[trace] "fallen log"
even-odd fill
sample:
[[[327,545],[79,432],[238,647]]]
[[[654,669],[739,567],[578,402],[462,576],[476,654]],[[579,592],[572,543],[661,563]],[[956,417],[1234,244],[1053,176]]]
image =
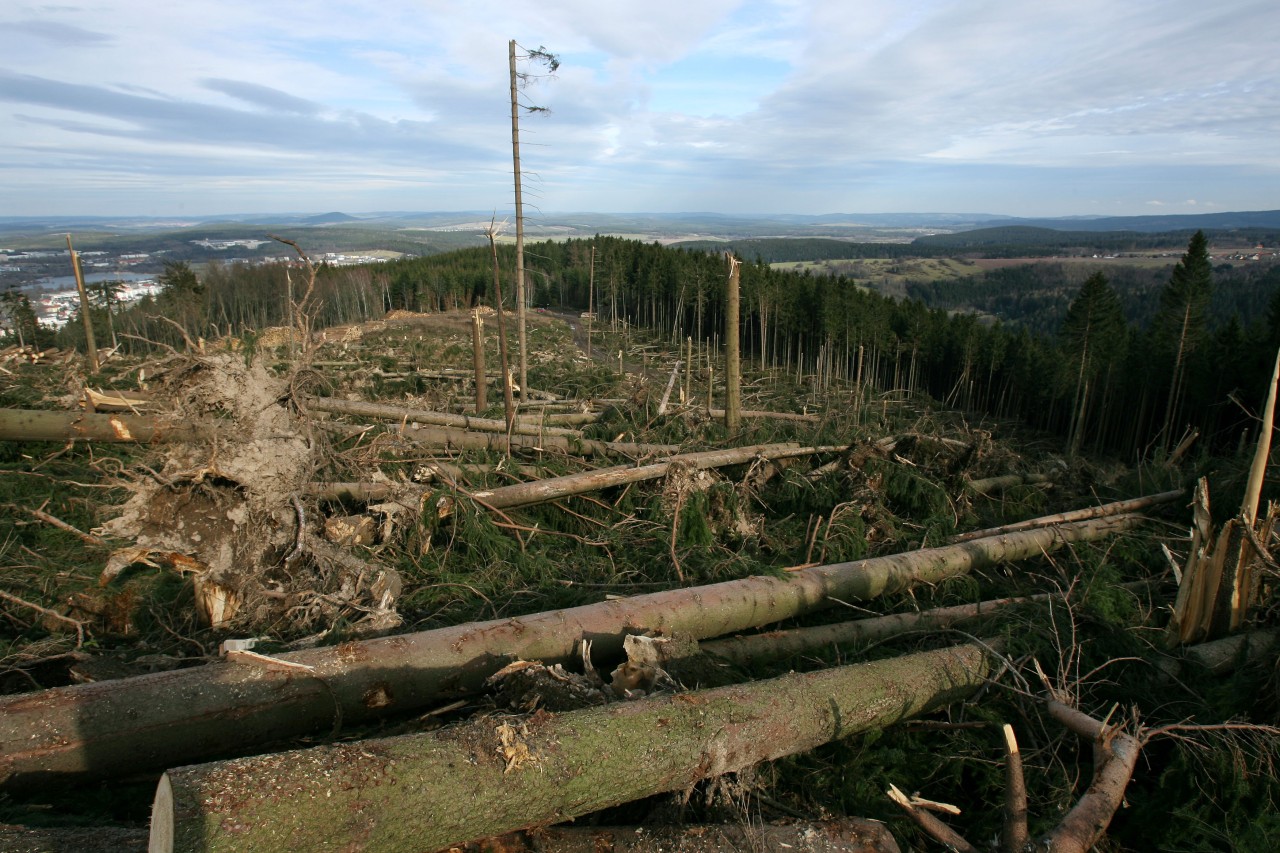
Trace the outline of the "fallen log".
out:
[[[1050,482],[1050,478],[1042,474],[1021,475],[1013,474],[968,481],[965,488],[979,495],[987,496],[1014,486],[1026,484],[1040,484]]]
[[[216,433],[211,425],[188,422],[168,422],[152,417],[133,415],[40,410],[0,409],[0,440],[23,441],[71,441],[82,440],[118,443],[152,443],[176,441],[195,441],[212,437]]]
[[[724,661],[742,665],[765,662],[814,651],[831,645],[874,642],[913,631],[944,629],[958,624],[989,618],[1009,609],[1031,603],[1062,599],[1067,596],[1063,591],[996,599],[913,612],[901,613],[828,624],[710,640],[699,644],[699,649]],[[1146,580],[1120,585],[1131,590],[1145,589],[1151,586]]]
[[[772,460],[841,450],[841,447],[799,447],[794,444],[784,443],[680,454],[660,462],[642,466],[618,466],[505,486],[475,492],[471,495],[484,506],[497,509],[519,507],[600,490],[611,487],[661,478],[676,464],[682,464],[694,469],[706,469],[746,463],[758,459]],[[347,483],[312,484],[307,493],[327,499],[380,500],[406,491],[420,498],[426,490],[411,484]],[[456,478],[463,470],[458,466],[441,466],[437,463],[430,463],[440,468],[439,475]]]
[[[569,496],[583,494],[615,486],[656,479],[666,476],[673,465],[684,465],[694,469],[706,469],[746,463],[758,459],[772,460],[842,450],[842,447],[798,447],[793,444],[759,445],[677,455],[661,462],[640,466],[619,466],[530,482],[514,484],[474,493],[473,497],[484,505],[499,509],[530,505]]]
[[[478,691],[487,678],[515,657],[552,663],[575,660],[580,639],[589,639],[601,659],[620,655],[625,635],[653,630],[704,639],[740,632],[842,602],[867,599],[964,574],[976,568],[1041,555],[1066,545],[1117,534],[1142,522],[1141,516],[1123,515],[858,561],[809,568],[780,577],[757,576],[686,589],[670,590],[560,610],[293,652],[276,657],[312,671],[220,663],[100,683],[62,687],[0,699],[0,789],[55,784],[169,767],[210,756],[243,753],[260,745],[311,732],[330,730],[338,722],[416,710]]]
[[[1161,493],[1035,518],[987,529],[969,532],[951,537],[950,542],[957,543],[997,535],[1066,523],[1072,523],[1084,520],[1125,513],[1137,512],[1158,505],[1175,501],[1186,494],[1185,490],[1178,489]]]
[[[633,458],[679,453],[679,445],[662,445],[619,442],[609,442],[559,435],[527,435],[517,434],[510,436],[509,445],[513,451],[558,452],[564,454],[587,456],[623,456]],[[444,450],[486,450],[504,454],[508,446],[508,437],[503,434],[484,432],[472,432],[457,428],[422,426],[410,423],[396,429],[396,433],[408,440],[424,446]],[[323,424],[324,428],[351,435],[359,434],[365,430],[334,424]]]
[[[741,418],[748,419],[768,419],[810,423],[818,423],[820,420],[819,416],[806,414],[752,410],[743,410],[738,413]],[[714,419],[722,419],[725,415],[725,409],[708,409],[708,415]]]
[[[969,604],[937,608],[923,611],[888,615],[825,625],[769,632],[707,641],[699,644],[699,650],[722,660],[742,665],[765,662],[804,653],[832,645],[875,641],[917,630],[946,628],[962,622],[982,619],[1023,604],[1064,597],[1062,593],[1043,593],[1030,596],[990,600]]]
[[[305,403],[308,409],[315,411],[426,425],[450,427],[483,432],[507,433],[506,420],[479,418],[464,414],[428,411],[366,402],[307,397]],[[520,435],[581,436],[581,431],[561,427],[545,426],[516,422],[510,431]]]
[[[356,742],[174,769],[160,779],[153,808],[150,841],[151,853],[347,849],[371,851],[429,850],[539,824],[555,823],[666,791],[689,790],[700,781],[802,751],[854,733],[881,728],[971,696],[994,670],[989,652],[974,644],[771,680],[557,714],[539,713],[530,718],[485,717],[438,732]]]

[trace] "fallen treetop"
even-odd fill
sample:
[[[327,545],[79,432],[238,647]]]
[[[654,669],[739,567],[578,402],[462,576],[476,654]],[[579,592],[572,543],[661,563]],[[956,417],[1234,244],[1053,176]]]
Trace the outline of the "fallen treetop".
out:
[[[690,790],[696,782],[805,750],[854,733],[887,726],[973,695],[993,670],[989,652],[974,644],[776,679],[557,714],[539,713],[531,718],[485,717],[437,732],[327,746],[170,770],[160,781],[152,814],[151,853],[347,849],[374,851],[432,850],[529,826],[554,823],[666,791]]]
[[[224,663],[92,684],[68,686],[0,699],[0,787],[63,783],[72,778],[99,778],[166,767],[334,727],[335,722],[417,709],[478,690],[486,679],[514,657],[550,663],[574,659],[579,641],[587,638],[601,657],[621,654],[624,635],[652,630],[704,639],[754,628],[843,601],[862,600],[959,575],[979,567],[1036,556],[1067,545],[1123,532],[1142,522],[1141,516],[1121,515],[905,553],[805,569],[783,578],[758,576],[687,589],[671,590],[526,616],[443,628],[285,654],[278,658],[313,670],[288,670]]]

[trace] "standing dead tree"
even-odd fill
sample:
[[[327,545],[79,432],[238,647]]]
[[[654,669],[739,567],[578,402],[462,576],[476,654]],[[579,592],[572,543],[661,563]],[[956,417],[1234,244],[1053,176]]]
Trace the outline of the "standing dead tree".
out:
[[[530,73],[518,71],[517,63],[519,58],[546,66],[553,76],[559,66],[559,58],[542,47],[525,51],[523,58],[517,55],[518,43],[514,39],[509,41],[509,65],[516,234],[516,263],[515,296],[517,307],[519,355],[519,383],[522,403],[527,399],[527,297],[525,273],[523,193],[520,148],[519,119],[520,110],[519,91],[531,78]],[[522,105],[527,112],[548,112],[546,107]]]

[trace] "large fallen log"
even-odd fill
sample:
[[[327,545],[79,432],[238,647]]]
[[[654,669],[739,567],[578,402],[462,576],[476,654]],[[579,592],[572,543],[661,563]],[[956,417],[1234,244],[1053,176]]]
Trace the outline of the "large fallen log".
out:
[[[310,397],[306,399],[306,408],[316,411],[435,426],[443,426],[476,431],[503,433],[508,432],[505,420],[479,418],[464,414],[427,411],[383,404],[325,398]],[[517,422],[512,427],[512,433],[525,435],[580,436],[581,431],[568,428]]]
[[[514,657],[551,663],[573,661],[580,639],[589,639],[600,658],[620,656],[625,635],[653,630],[705,639],[755,628],[841,602],[865,600],[921,584],[931,584],[989,565],[1037,556],[1065,546],[1122,532],[1141,522],[1141,516],[1124,515],[864,560],[809,568],[783,578],[759,576],[620,599],[555,611],[282,654],[280,667],[224,663],[0,698],[0,788],[44,785],[169,767],[210,756],[240,754],[268,742],[335,727],[335,723],[419,709],[477,691],[486,679]]]
[[[57,441],[80,440],[120,443],[148,443],[178,441],[192,441],[212,437],[215,431],[210,425],[190,422],[167,422],[154,417],[119,414],[104,414],[64,411],[0,409],[0,440],[25,441]]]
[[[771,680],[531,718],[487,717],[432,733],[354,742],[169,770],[159,783],[152,812],[151,853],[347,849],[370,851],[431,850],[532,825],[555,823],[662,792],[691,789],[697,782],[811,748],[851,734],[886,726],[971,696],[993,671],[989,653],[975,644]]]

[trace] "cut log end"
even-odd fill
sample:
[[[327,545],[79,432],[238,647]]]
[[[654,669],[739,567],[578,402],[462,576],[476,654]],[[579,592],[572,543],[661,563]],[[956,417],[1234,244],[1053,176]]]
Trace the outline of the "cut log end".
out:
[[[148,853],[174,853],[174,798],[169,776],[166,772],[161,778],[154,796],[148,848]]]

